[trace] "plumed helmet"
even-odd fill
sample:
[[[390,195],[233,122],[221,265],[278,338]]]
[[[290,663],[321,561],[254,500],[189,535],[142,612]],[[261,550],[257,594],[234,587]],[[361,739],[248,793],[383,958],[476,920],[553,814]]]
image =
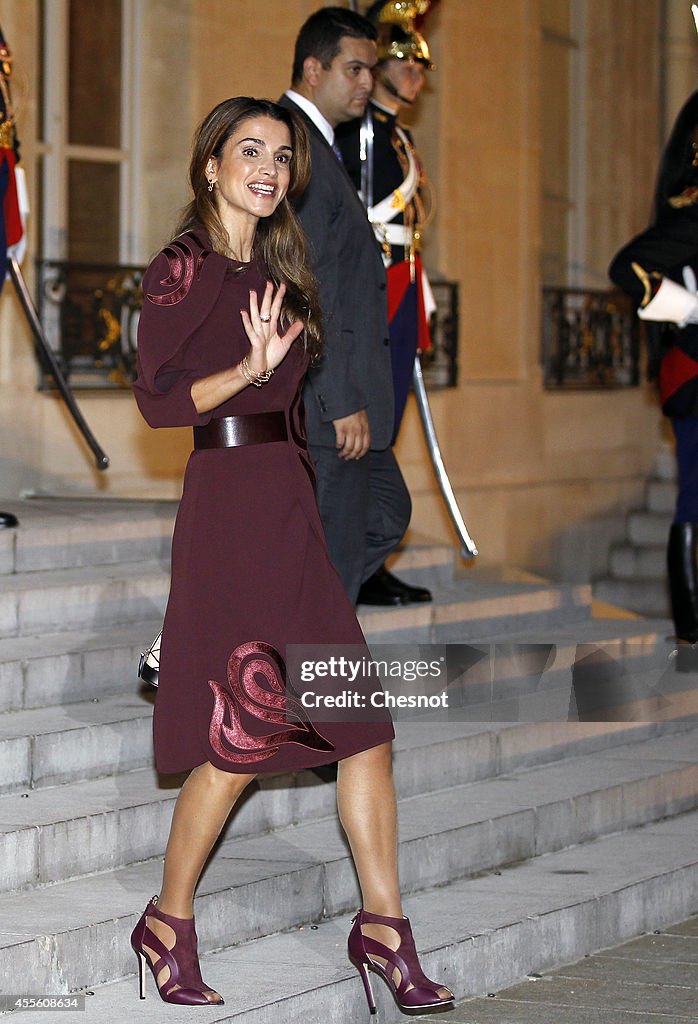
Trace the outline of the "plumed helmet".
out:
[[[417,61],[425,65],[427,69],[434,70],[427,41],[415,26],[415,19],[424,15],[430,6],[430,0],[378,0],[366,11],[366,16],[375,26],[378,32],[377,45],[379,62],[392,58]]]

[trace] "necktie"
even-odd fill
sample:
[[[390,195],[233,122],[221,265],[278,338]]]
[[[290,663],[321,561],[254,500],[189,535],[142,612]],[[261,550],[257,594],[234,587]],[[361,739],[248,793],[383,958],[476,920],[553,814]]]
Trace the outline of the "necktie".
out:
[[[343,159],[341,151],[335,140],[333,142],[331,147],[335,155],[340,163],[343,164]]]

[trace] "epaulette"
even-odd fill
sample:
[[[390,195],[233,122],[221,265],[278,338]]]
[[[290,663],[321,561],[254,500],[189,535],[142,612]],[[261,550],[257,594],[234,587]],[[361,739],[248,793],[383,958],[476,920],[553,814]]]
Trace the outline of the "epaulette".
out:
[[[676,196],[669,198],[668,203],[673,208],[678,209],[698,204],[698,186],[688,186],[683,192]]]

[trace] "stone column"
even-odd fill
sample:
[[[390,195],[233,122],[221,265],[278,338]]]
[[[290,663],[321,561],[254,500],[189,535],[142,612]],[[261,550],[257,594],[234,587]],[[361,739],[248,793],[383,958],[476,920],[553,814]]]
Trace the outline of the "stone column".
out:
[[[661,133],[660,146],[664,145],[676,117],[681,107],[690,94],[698,88],[698,38],[689,3],[684,0],[663,0],[663,31],[662,35],[663,55],[662,105],[660,129]]]

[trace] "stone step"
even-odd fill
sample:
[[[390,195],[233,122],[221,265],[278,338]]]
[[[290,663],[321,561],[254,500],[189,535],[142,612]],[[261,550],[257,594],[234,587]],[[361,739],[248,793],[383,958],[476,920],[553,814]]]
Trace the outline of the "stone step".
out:
[[[593,586],[594,597],[598,599],[652,618],[667,618],[670,614],[669,597],[665,582],[640,579],[614,580],[607,579],[596,581]]]
[[[674,479],[670,480],[652,479],[647,484],[646,503],[648,511],[655,513],[673,515],[676,503],[677,493],[677,485]]]
[[[644,721],[665,722],[689,718],[698,721],[698,657],[689,648],[679,649],[671,636],[672,624],[666,620],[610,620],[606,622],[595,620],[590,624],[537,634],[523,633],[473,645],[473,650],[485,652],[488,657],[478,664],[472,656],[463,676],[449,685],[449,714],[460,714],[465,721],[562,722],[579,718],[586,721]],[[454,651],[465,666],[467,646]]]
[[[83,723],[81,732],[69,722],[65,734],[57,733],[52,746],[50,735],[28,740],[26,752],[21,739],[0,741],[0,747],[8,762],[1,767],[13,791],[0,798],[0,891],[53,882],[159,855],[172,804],[177,794],[177,779],[158,781],[151,768],[133,769],[151,760],[151,734],[149,711],[129,720],[124,714],[129,704],[124,700],[100,709],[105,725]],[[486,779],[592,751],[599,754],[619,743],[637,742],[676,729],[678,734],[688,726],[632,722],[612,723],[511,723],[494,730],[490,724],[465,722],[398,722],[394,769],[398,793],[405,798]],[[322,784],[310,773],[258,778],[255,797],[240,808],[234,825],[237,835],[256,835],[333,812],[333,788]],[[65,777],[74,762],[75,779],[69,784],[31,789],[16,779],[33,754],[35,762],[54,771],[57,778]],[[97,719],[95,708],[88,706],[84,713]],[[125,847],[121,834],[134,837]],[[121,714],[122,720],[114,724],[107,723]],[[105,752],[100,761],[100,744]]]
[[[3,509],[14,512],[20,522],[19,529],[0,531],[0,574],[7,574],[156,560],[168,560],[173,526],[177,503],[170,501],[149,501],[33,498],[22,502],[3,502]]]
[[[138,688],[136,675],[140,652],[150,643],[161,627],[163,618],[159,617],[129,625],[103,627],[4,639],[0,645],[0,712],[73,703],[86,699],[100,698],[115,693],[136,693]]]
[[[136,668],[124,666],[127,659],[136,667],[138,651],[148,644],[160,627],[169,585],[168,573],[159,563],[147,563],[17,574],[11,578],[12,586],[0,594],[0,679],[6,683],[0,699],[0,707],[35,706],[74,696],[84,682],[89,685],[86,671],[103,672],[96,692],[106,692],[121,685],[120,674],[126,671],[129,680]],[[376,642],[444,642],[477,639],[513,629],[540,629],[590,620],[591,596],[590,587],[482,581],[475,578],[434,585],[434,602],[393,608],[359,607],[358,615],[367,638]]]
[[[564,645],[598,643],[607,644],[615,642],[625,645],[651,645],[664,644],[673,630],[670,618],[647,618],[635,615],[629,615],[623,618],[595,617],[586,622],[572,623],[566,627],[559,627],[538,631],[526,630],[519,633],[510,633],[501,638],[502,642],[524,640],[529,642],[552,643]]]
[[[0,714],[0,793],[59,786],[63,783],[126,772],[149,765],[152,758],[152,696],[146,690],[142,695],[136,692],[121,696],[111,696],[73,704]],[[53,801],[58,797],[52,788]]]
[[[667,574],[666,555],[666,545],[655,547],[646,546],[642,547],[635,547],[631,545],[618,545],[611,549],[609,565],[611,576],[617,579],[625,579],[648,580],[665,582]]]
[[[113,650],[102,646],[120,639],[111,631],[103,631],[100,640],[92,639],[93,648],[70,644],[64,666],[52,663],[50,650],[34,664],[34,674],[28,676],[24,692],[19,679],[15,702],[26,701],[25,709],[0,714],[0,792],[40,788],[127,771],[149,765],[152,760],[150,718],[155,691],[136,680],[137,650],[134,634],[149,636],[158,626],[157,622],[124,631],[120,646]],[[627,721],[638,717],[627,704],[627,694],[635,692],[636,697],[656,691],[677,693],[696,687],[694,678],[682,674],[669,685],[663,676],[675,645],[667,638],[671,623],[618,620],[592,620],[563,629],[516,633],[472,645],[486,658],[473,660],[474,671],[459,668],[455,676],[455,662],[451,662],[450,699],[452,712],[464,721],[567,720],[577,660],[599,651],[606,659],[617,663]],[[398,650],[370,641],[375,659],[423,657],[425,652],[400,645]],[[111,669],[116,686],[116,668],[122,671],[117,694],[91,687],[91,678],[103,682],[104,668]],[[34,642],[22,638],[3,642],[15,660],[5,663],[5,668],[23,665],[20,648]],[[627,682],[649,678],[645,689],[626,686]],[[76,674],[69,687],[63,675],[73,667]],[[90,700],[70,701],[66,695],[82,696],[90,692]],[[647,720],[662,720],[647,707]],[[536,656],[538,647],[545,656],[543,665]],[[465,656],[459,647],[455,656]],[[401,692],[409,687],[399,682]],[[4,697],[13,700],[11,691]]]
[[[639,546],[661,547],[666,544],[670,526],[672,521],[672,515],[668,513],[664,514],[645,511],[638,511],[630,514],[628,521],[627,539],[630,543]]]
[[[161,564],[154,561],[15,574],[8,578],[8,585],[0,594],[0,638],[32,635],[63,630],[82,630],[156,619],[162,616],[169,587],[169,571]]]
[[[429,538],[410,532],[409,538],[402,547],[390,556],[386,563],[389,570],[403,580],[414,585],[421,585],[430,588],[438,588],[453,581],[456,562],[460,563],[458,552],[453,546],[435,542]]]
[[[78,634],[158,619],[164,607],[168,586],[167,554],[175,502],[63,501],[44,499],[27,501],[19,509],[21,527],[0,535],[0,558],[8,581],[0,596],[0,638],[29,637],[62,631]],[[589,618],[589,588],[550,585],[544,581],[529,582],[489,579],[475,572],[454,580],[455,550],[418,537],[389,561],[392,569],[411,582],[421,582],[435,590],[434,603],[397,608],[360,608],[360,618],[367,635],[382,639],[442,642],[491,634],[508,629],[549,626]],[[8,668],[4,654],[0,669],[13,678],[7,690],[15,701],[18,687],[26,690],[27,657],[21,667]],[[77,653],[63,648],[58,651],[63,657]]]
[[[654,473],[654,477],[660,480],[677,482],[677,467],[675,453],[673,444],[663,444],[659,449],[655,462]]]
[[[595,621],[559,631],[513,634],[506,638],[473,645],[487,659],[473,671],[460,669],[457,678],[450,674],[450,710],[464,721],[495,720],[567,720],[576,661],[598,651],[618,664],[620,676],[636,678],[655,671],[648,693],[657,686],[675,645],[665,638],[670,625],[662,621],[655,630],[642,622],[611,620],[607,623]],[[95,695],[88,700],[0,714],[0,792],[39,788],[126,771],[151,764],[150,714],[155,691],[138,683],[135,676],[136,656],[131,639],[124,648],[131,658],[126,663],[120,693]],[[374,658],[411,657],[411,650],[401,645],[398,650],[371,643]],[[694,687],[694,678],[683,674],[672,685],[673,692]],[[535,653],[538,647],[545,655],[545,665],[540,665]],[[401,682],[390,688],[408,692],[409,687]],[[637,718],[627,707],[625,718]],[[633,692],[625,684],[622,693]],[[658,720],[653,713],[647,719]],[[508,705],[515,698],[515,708]]]
[[[400,801],[401,829],[401,879],[405,893],[452,881],[483,871],[501,871],[506,866],[594,838],[695,807],[698,796],[698,746],[694,732],[667,736],[501,778]],[[29,992],[55,992],[81,988],[123,976],[135,968],[127,939],[143,903],[159,886],[160,860],[149,861],[31,891],[0,895],[0,992],[14,991],[19,976]],[[225,839],[202,879],[196,906],[202,950],[230,945],[346,911],[357,904],[358,893],[346,846],[334,816],[259,837]],[[554,886],[529,892],[528,913],[539,912]],[[658,873],[653,847],[644,859],[644,878]],[[137,841],[135,828],[119,830],[120,843]],[[576,870],[585,870],[585,847],[576,847]],[[456,911],[463,927],[467,904],[450,903]],[[698,851],[692,836],[690,864],[698,868]],[[633,876],[626,857],[620,866]],[[613,873],[613,891],[617,889],[618,873]]]
[[[434,643],[465,642],[507,632],[550,628],[574,622],[588,621],[591,616],[591,588],[587,585],[517,583],[488,580],[475,576],[456,580],[439,588],[434,594],[434,602],[395,608],[376,608],[359,605],[358,618],[368,638],[376,642],[400,642],[406,638],[411,643]]]
[[[698,906],[698,814],[693,813],[547,855],[476,878],[464,880],[407,897],[405,904],[426,974],[452,988],[458,999],[498,991],[527,977],[680,920]],[[325,1021],[335,1024],[369,1019],[361,981],[346,956],[346,940],[351,924],[351,913],[313,925],[310,906],[301,926],[202,957],[202,972],[207,982],[224,995],[226,1006],[195,1009],[202,1024],[266,1024],[270,1022]],[[133,953],[124,951],[130,978],[93,989],[87,1000],[88,1013],[103,1024],[118,1024],[131,1006],[142,1024],[165,1024],[173,1019],[173,1008],[160,1002],[149,974],[146,1002],[139,1002]],[[58,991],[60,957],[70,957],[72,951],[66,942],[58,944],[42,971],[44,983],[37,991]],[[381,1021],[390,1024],[406,1019],[398,1012],[385,985],[372,975]],[[205,911],[200,899],[197,908],[203,932]],[[590,1020],[590,1011],[580,1007],[580,1019]],[[119,937],[117,949],[122,950],[127,940]],[[531,1021],[539,1019],[540,1009],[535,1007]]]
[[[6,502],[2,507],[18,515],[20,529],[0,532],[0,574],[6,574],[158,560],[168,562],[177,501],[153,501],[32,498],[23,502]],[[457,552],[454,547],[411,532],[408,542],[390,557],[389,564],[391,570],[406,578],[424,578],[424,585],[437,585],[452,579]]]

